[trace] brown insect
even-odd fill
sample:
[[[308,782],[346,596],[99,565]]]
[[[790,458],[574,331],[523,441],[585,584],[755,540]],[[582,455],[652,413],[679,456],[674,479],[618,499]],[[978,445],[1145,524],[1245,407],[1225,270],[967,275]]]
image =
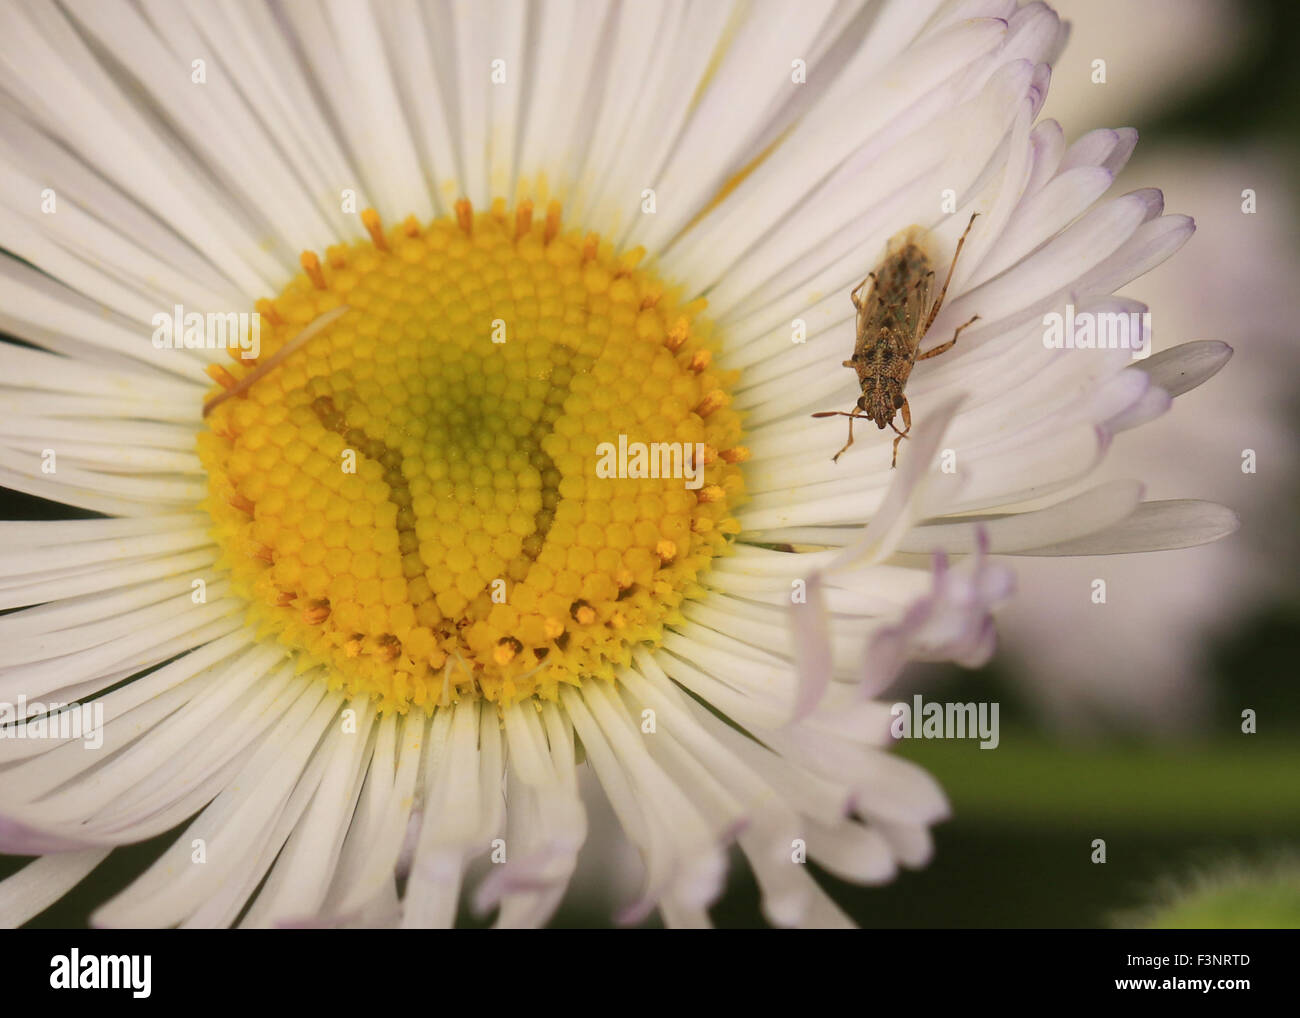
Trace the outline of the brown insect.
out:
[[[816,418],[842,416],[849,417],[849,441],[832,457],[835,462],[853,443],[853,420],[863,418],[875,422],[882,431],[888,425],[896,432],[891,467],[895,466],[899,442],[908,435],[912,421],[904,388],[916,361],[935,357],[952,348],[961,332],[980,317],[976,315],[956,329],[952,339],[918,355],[920,345],[942,307],[955,264],[976,217],[974,213],[959,240],[946,279],[936,301],[927,311],[935,275],[922,243],[924,231],[915,225],[894,236],[888,243],[885,259],[849,295],[857,314],[854,355],[842,365],[855,370],[862,392],[852,412],[828,411],[811,414]],[[892,420],[900,409],[905,429],[900,431]],[[873,285],[864,299],[859,296],[870,281]]]

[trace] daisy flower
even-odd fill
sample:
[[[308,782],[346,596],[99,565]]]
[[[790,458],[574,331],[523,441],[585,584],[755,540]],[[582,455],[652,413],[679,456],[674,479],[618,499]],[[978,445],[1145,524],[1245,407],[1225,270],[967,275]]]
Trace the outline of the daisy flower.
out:
[[[37,858],[0,886],[0,918],[21,924],[87,876],[114,848],[184,826],[170,850],[92,917],[104,926],[450,925],[463,902],[505,926],[544,924],[563,895],[587,831],[577,770],[590,768],[645,865],[642,883],[617,918],[705,925],[735,843],[749,860],[771,923],[824,926],[847,922],[806,865],[869,884],[926,861],[947,802],[930,776],[889,752],[889,705],[877,698],[908,660],[984,661],[993,647],[992,608],[1012,592],[1012,570],[989,556],[1173,547],[1212,539],[1233,528],[1231,513],[1199,502],[1143,503],[1139,482],[1113,483],[1062,497],[1099,462],[1113,433],[1145,422],[1223,363],[1227,349],[1203,342],[1135,363],[1127,350],[1054,350],[1042,343],[1043,314],[1069,301],[1086,311],[1134,311],[1112,292],[1172,254],[1193,230],[1151,190],[1102,199],[1136,142],[1132,131],[1095,131],[1068,145],[1057,123],[1034,123],[1065,33],[1049,7],[1005,2],[682,4],[154,3],[7,4],[0,16],[3,325],[18,341],[2,348],[0,484],[98,514],[89,520],[4,523],[0,697],[11,708],[0,750],[0,850]],[[917,366],[906,389],[915,423],[892,469],[890,433],[861,433],[837,463],[844,422],[810,414],[854,405],[852,290],[910,225],[941,272],[978,212],[926,348],[978,314],[953,351]],[[82,717],[103,718],[91,739],[70,729]]]
[[[1197,234],[1183,252],[1126,289],[1158,310],[1155,350],[1187,337],[1230,335],[1249,355],[1235,358],[1213,384],[1190,394],[1151,426],[1119,437],[1096,480],[1143,477],[1150,498],[1168,498],[1192,491],[1230,503],[1244,524],[1235,539],[1160,558],[1157,569],[1143,556],[1026,561],[1017,567],[1017,596],[999,616],[1000,653],[1016,663],[1024,693],[1060,726],[1085,727],[1102,723],[1147,731],[1212,725],[1221,705],[1236,719],[1241,708],[1232,697],[1216,705],[1213,687],[1213,647],[1292,586],[1285,563],[1296,556],[1294,534],[1268,523],[1289,510],[1299,449],[1286,409],[1294,394],[1292,323],[1300,312],[1300,300],[1290,283],[1300,274],[1300,255],[1294,246],[1297,201],[1283,169],[1268,152],[1256,146],[1235,155],[1182,144],[1149,152],[1126,171],[1135,180],[1160,180],[1171,199],[1197,210]],[[1110,599],[1103,609],[1079,597],[1098,576],[1107,579]],[[1241,192],[1250,185],[1268,205],[1260,214],[1243,214]],[[1244,471],[1247,454],[1256,458],[1257,472]],[[1039,671],[1054,676],[1051,684],[1034,681]],[[1068,611],[1070,626],[1051,624]]]

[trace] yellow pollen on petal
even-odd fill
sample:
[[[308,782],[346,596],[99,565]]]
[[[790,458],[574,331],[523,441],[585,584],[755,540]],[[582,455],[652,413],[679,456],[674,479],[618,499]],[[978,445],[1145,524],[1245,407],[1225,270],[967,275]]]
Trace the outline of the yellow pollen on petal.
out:
[[[504,706],[529,698],[556,700],[562,686],[610,680],[638,646],[656,646],[684,599],[700,595],[700,579],[740,529],[733,516],[745,489],[737,458],[742,426],[728,394],[736,377],[715,367],[713,336],[702,305],[658,277],[641,249],[619,252],[596,233],[564,226],[558,201],[477,211],[463,198],[450,216],[423,223],[411,217],[387,227],[369,208],[361,217],[370,239],[302,254],[302,273],[279,294],[256,302],[262,317],[261,357],[214,371],[198,450],[209,477],[208,514],[234,589],[248,604],[248,624],[291,650],[302,670],[319,665],[332,688],[374,699],[381,711],[434,710],[457,701],[481,698]],[[600,466],[621,440],[645,448],[677,448],[691,478]]]

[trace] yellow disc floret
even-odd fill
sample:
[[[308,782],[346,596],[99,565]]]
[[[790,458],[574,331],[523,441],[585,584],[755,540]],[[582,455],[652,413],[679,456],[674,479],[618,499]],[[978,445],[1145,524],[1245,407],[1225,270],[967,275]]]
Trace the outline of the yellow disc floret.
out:
[[[529,201],[510,214],[500,200],[485,214],[461,201],[454,216],[421,226],[413,219],[387,232],[372,211],[362,217],[372,240],[302,256],[303,272],[276,298],[259,302],[261,355],[210,372],[226,391],[211,399],[199,451],[210,478],[207,504],[234,588],[250,602],[250,622],[297,653],[301,666],[323,665],[334,687],[375,698],[383,710],[432,709],[470,696],[507,704],[532,696],[553,700],[560,684],[610,677],[638,643],[657,643],[684,598],[699,595],[698,578],[738,529],[731,515],[742,491],[739,417],[730,407],[730,378],[714,368],[702,301],[688,303],[639,264],[640,250],[619,254],[595,235],[561,230],[558,205],[535,221]]]

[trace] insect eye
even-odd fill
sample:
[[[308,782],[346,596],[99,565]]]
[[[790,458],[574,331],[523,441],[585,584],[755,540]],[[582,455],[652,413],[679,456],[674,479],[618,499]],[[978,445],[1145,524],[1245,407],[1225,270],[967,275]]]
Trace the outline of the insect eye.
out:
[[[893,404],[895,410],[899,409],[903,406],[904,400],[903,394],[899,393],[894,398]]]
[[[857,401],[858,408],[864,411],[868,410],[866,403],[866,397],[861,395]]]

